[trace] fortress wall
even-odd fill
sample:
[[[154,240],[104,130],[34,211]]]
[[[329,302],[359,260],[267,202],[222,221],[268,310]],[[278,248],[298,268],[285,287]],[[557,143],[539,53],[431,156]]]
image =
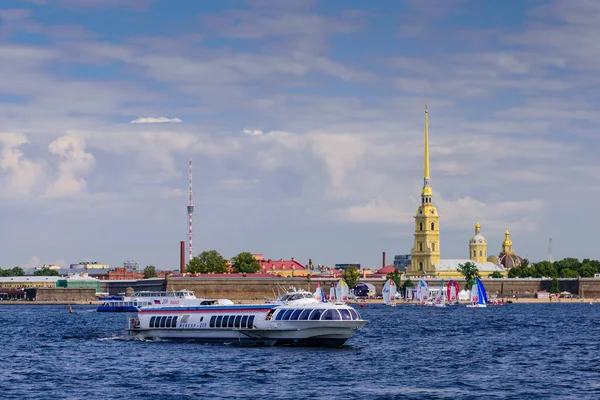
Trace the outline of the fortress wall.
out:
[[[96,300],[96,290],[93,288],[36,288],[35,301],[71,302],[86,301],[92,302]]]

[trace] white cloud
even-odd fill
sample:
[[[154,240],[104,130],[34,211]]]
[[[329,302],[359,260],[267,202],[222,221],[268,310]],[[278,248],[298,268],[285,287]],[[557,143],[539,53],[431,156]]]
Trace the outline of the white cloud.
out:
[[[182,122],[182,120],[178,118],[174,118],[158,117],[159,118],[153,117],[143,117],[131,121],[130,123],[133,124],[139,124],[160,123],[178,123]]]
[[[261,130],[244,129],[242,132],[244,135],[251,136],[256,136],[263,135],[264,132]]]
[[[46,197],[59,197],[81,195],[86,191],[87,185],[84,177],[95,167],[95,160],[94,156],[85,150],[85,140],[81,134],[74,133],[68,135],[62,136],[52,142],[48,147],[49,151],[53,154],[59,157],[58,170],[58,174],[55,180],[48,184],[45,194]]]
[[[5,173],[2,185],[2,195],[5,197],[11,197],[15,198],[33,196],[40,190],[40,186],[44,179],[45,173],[43,165],[35,162],[26,158],[20,148],[21,146],[30,143],[25,135],[21,133],[16,133],[8,132],[6,133],[0,133],[0,144],[2,144],[2,151],[0,154],[0,166]]]

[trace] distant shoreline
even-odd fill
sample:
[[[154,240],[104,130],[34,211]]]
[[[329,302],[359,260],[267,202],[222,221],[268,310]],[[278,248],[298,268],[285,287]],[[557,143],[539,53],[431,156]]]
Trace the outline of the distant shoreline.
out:
[[[563,298],[556,300],[557,299],[519,298],[506,298],[504,302],[511,301],[515,304],[522,303],[532,304],[573,303],[600,303],[600,299],[585,298],[581,299],[575,299]],[[53,301],[21,301],[5,300],[0,302],[0,306],[5,305],[30,305],[34,306],[53,305],[64,305],[79,306],[83,305],[90,306],[96,306],[101,303],[97,301],[79,301],[75,302]],[[265,299],[255,299],[251,300],[231,300],[236,304],[259,304],[264,303]],[[362,301],[349,301],[348,304],[358,304],[362,303],[367,304],[383,304],[382,299],[370,299]],[[402,300],[398,300],[396,304],[399,305],[417,305],[416,301],[405,302]],[[461,304],[468,304],[468,301],[460,301]]]

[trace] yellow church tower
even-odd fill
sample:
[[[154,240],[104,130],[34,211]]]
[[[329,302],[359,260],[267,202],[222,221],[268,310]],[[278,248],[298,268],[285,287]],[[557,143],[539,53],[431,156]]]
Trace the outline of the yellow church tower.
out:
[[[502,244],[502,253],[509,254],[514,254],[514,252],[512,246],[512,241],[510,238],[510,234],[508,228],[508,226],[506,226],[505,234],[505,238]]]
[[[424,183],[421,196],[421,204],[418,209],[415,218],[415,222],[414,245],[411,251],[411,266],[408,275],[435,275],[435,264],[440,263],[440,248],[439,241],[440,237],[439,224],[439,215],[436,208],[432,203],[432,192],[430,181],[429,149],[428,136],[428,112],[427,105],[425,105],[424,165]]]
[[[485,238],[481,233],[481,226],[478,221],[475,226],[475,235],[471,239],[469,243],[469,250],[470,256],[469,258],[473,261],[481,263],[487,263],[487,242]]]

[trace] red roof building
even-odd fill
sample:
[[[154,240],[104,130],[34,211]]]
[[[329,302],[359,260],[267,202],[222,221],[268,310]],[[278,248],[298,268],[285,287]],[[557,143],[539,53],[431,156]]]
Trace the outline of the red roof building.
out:
[[[394,272],[395,270],[395,269],[392,265],[388,265],[376,271],[376,274],[382,275],[386,275]]]
[[[293,257],[289,260],[280,259],[276,260],[269,259],[265,260],[261,254],[255,254],[254,256],[260,264],[260,268],[259,273],[268,274],[285,277],[293,277],[306,276],[310,273],[305,266],[300,263]]]

